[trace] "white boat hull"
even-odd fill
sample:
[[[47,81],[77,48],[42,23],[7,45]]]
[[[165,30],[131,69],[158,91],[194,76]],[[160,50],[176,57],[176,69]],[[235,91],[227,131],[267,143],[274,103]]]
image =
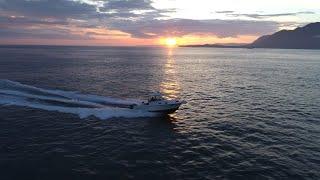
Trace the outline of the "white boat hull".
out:
[[[145,110],[150,112],[167,113],[172,113],[174,112],[179,108],[181,104],[176,104],[164,105],[166,106],[162,105],[149,105],[141,104],[143,105],[139,105],[134,108],[134,109]]]
[[[130,108],[133,109],[151,112],[157,113],[168,114],[175,112],[182,104],[186,103],[185,101],[175,100],[168,100],[162,97],[161,93],[155,93],[151,95],[151,97],[145,102],[143,102],[140,104],[131,105]]]
[[[134,106],[133,109],[144,110],[149,112],[164,113],[169,114],[174,112],[180,107],[183,102],[177,101],[167,101],[163,102],[159,102],[149,103],[144,103]]]

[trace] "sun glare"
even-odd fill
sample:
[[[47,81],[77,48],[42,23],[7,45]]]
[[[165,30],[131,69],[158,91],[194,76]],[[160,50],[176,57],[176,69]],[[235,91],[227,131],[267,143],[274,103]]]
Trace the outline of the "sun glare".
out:
[[[177,42],[175,38],[166,38],[165,40],[165,44],[170,47],[176,46],[177,44]]]

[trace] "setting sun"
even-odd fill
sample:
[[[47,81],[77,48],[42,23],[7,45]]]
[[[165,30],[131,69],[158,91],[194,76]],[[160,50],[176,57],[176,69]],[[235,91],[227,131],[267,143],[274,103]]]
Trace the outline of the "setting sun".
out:
[[[167,38],[166,37],[165,42],[166,45],[171,47],[177,45],[177,42],[175,38]]]

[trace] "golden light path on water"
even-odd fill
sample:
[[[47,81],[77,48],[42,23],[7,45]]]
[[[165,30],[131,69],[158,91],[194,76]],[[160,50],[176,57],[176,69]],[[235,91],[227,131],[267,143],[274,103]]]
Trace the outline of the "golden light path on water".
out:
[[[160,84],[160,91],[164,94],[167,99],[179,99],[180,97],[181,89],[178,78],[176,70],[176,63],[173,54],[174,49],[175,48],[171,47],[167,49],[167,58],[166,62],[164,66],[164,76],[163,80]],[[177,113],[176,113],[168,115],[173,119],[178,119],[178,117]]]
[[[168,48],[167,59],[166,63],[164,66],[164,78],[160,85],[160,90],[168,99],[172,99],[179,98],[180,92],[181,89],[177,78],[175,65],[175,61],[173,57],[173,48]]]

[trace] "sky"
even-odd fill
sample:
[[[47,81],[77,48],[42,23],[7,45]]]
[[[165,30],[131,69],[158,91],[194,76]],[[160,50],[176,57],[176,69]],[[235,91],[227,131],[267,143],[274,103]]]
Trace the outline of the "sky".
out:
[[[117,46],[162,45],[175,42],[179,45],[195,44],[234,43],[250,43],[262,35],[271,34],[282,29],[291,29],[311,23],[320,21],[320,0],[0,0],[0,44],[32,44],[55,45],[72,45]]]

